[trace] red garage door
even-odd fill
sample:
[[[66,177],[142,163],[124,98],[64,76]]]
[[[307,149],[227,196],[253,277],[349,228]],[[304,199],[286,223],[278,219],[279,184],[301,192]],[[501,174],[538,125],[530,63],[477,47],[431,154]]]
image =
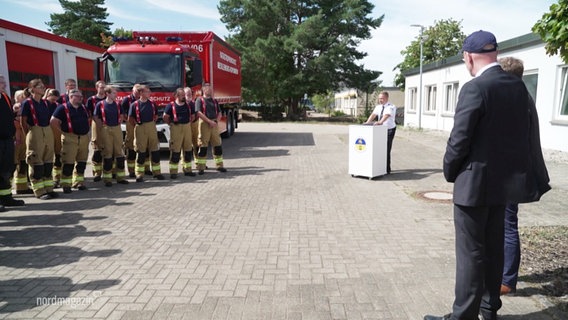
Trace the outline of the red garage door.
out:
[[[85,98],[88,98],[96,93],[93,70],[94,70],[94,62],[88,59],[76,57],[76,63],[78,83],[78,88],[82,91]]]
[[[10,42],[6,42],[6,46],[10,85],[10,93],[22,89],[28,86],[28,82],[33,79],[38,78],[42,79],[46,87],[54,88],[54,71],[53,52]]]

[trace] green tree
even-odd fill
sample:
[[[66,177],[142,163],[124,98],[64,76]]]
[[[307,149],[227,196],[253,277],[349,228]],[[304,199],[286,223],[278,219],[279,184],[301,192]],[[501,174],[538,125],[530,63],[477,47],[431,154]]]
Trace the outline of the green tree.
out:
[[[113,38],[115,37],[120,38],[131,38],[132,40],[133,35],[133,31],[131,30],[127,30],[121,27],[116,29],[115,30],[112,35],[108,35],[108,36],[103,33],[100,34],[101,40],[100,46],[104,48],[107,48],[111,46],[114,42]]]
[[[331,91],[329,91],[324,93],[316,94],[312,97],[312,101],[315,107],[318,112],[323,112],[327,109],[330,109],[334,102],[334,93]]]
[[[109,35],[111,23],[104,21],[108,16],[107,10],[104,6],[104,0],[82,0],[78,1],[64,0],[59,0],[64,12],[60,14],[54,13],[50,15],[51,20],[46,23],[50,31],[57,35],[65,37],[96,46],[99,46],[101,41],[101,34]]]
[[[545,49],[547,54],[551,56],[557,54],[559,54],[562,60],[568,64],[568,0],[559,0],[559,3],[550,5],[550,12],[544,14],[536,23],[532,28],[532,31],[540,35],[540,36],[545,43]]]
[[[433,26],[425,28],[423,32],[423,64],[434,62],[458,54],[466,36],[461,29],[461,21],[456,21],[450,18],[446,20],[435,21]],[[399,69],[400,73],[396,74],[394,82],[397,87],[404,88],[405,80],[403,73],[407,70],[419,67],[420,63],[420,35],[418,35],[414,41],[401,52],[405,59],[394,68]]]
[[[356,49],[362,40],[370,38],[370,30],[380,26],[383,18],[370,18],[374,5],[366,0],[221,0],[218,8],[221,14],[221,19],[231,33],[228,41],[242,52],[243,95],[246,100],[272,104],[280,104],[288,106],[288,115],[293,118],[299,114],[299,101],[306,93],[310,96],[336,90],[341,85],[353,87],[361,83],[361,78],[376,79],[380,72],[368,70],[356,62],[368,55]]]

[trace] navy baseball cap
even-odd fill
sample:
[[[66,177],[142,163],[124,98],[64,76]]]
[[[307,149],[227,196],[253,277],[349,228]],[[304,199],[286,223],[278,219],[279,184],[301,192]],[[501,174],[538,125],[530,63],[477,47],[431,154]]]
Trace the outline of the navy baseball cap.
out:
[[[495,36],[491,33],[483,30],[479,30],[471,34],[464,40],[462,48],[462,52],[465,51],[471,53],[482,53],[493,52],[497,50],[497,42]]]

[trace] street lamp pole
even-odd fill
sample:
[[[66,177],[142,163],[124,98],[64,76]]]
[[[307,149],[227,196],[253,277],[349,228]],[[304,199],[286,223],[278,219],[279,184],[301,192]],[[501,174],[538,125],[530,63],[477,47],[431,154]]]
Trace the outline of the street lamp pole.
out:
[[[421,129],[421,119],[422,110],[423,88],[422,84],[423,74],[423,45],[424,41],[423,32],[425,27],[421,25],[417,24],[414,24],[410,26],[413,27],[419,27],[420,29],[420,53],[419,82],[419,96],[418,117],[418,128]]]

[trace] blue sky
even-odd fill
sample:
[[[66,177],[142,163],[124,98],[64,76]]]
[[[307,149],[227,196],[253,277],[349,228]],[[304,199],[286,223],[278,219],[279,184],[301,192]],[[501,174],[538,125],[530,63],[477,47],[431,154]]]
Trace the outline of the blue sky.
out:
[[[386,1],[370,0],[375,6],[373,16],[385,15],[382,26],[372,32],[373,38],[361,43],[360,50],[366,52],[370,55],[361,61],[367,68],[384,72],[380,78],[386,86],[391,85],[395,74],[392,69],[404,59],[400,54],[418,34],[419,29],[410,27],[411,24],[420,24],[426,27],[434,25],[435,21],[451,18],[462,22],[462,30],[467,34],[480,29],[491,31],[496,35],[498,41],[502,41],[529,33],[532,26],[544,13],[549,11],[550,4],[558,2],[553,0],[433,0],[429,1],[419,0],[392,0]],[[217,10],[218,0],[106,0],[105,4],[109,14],[108,21],[113,23],[111,30],[121,27],[128,30],[193,31],[213,31],[223,37],[229,34],[221,20]],[[63,12],[58,0],[35,0],[31,1],[13,0],[2,0],[2,7],[0,18],[41,30],[48,31],[45,22],[50,20],[50,14]]]

